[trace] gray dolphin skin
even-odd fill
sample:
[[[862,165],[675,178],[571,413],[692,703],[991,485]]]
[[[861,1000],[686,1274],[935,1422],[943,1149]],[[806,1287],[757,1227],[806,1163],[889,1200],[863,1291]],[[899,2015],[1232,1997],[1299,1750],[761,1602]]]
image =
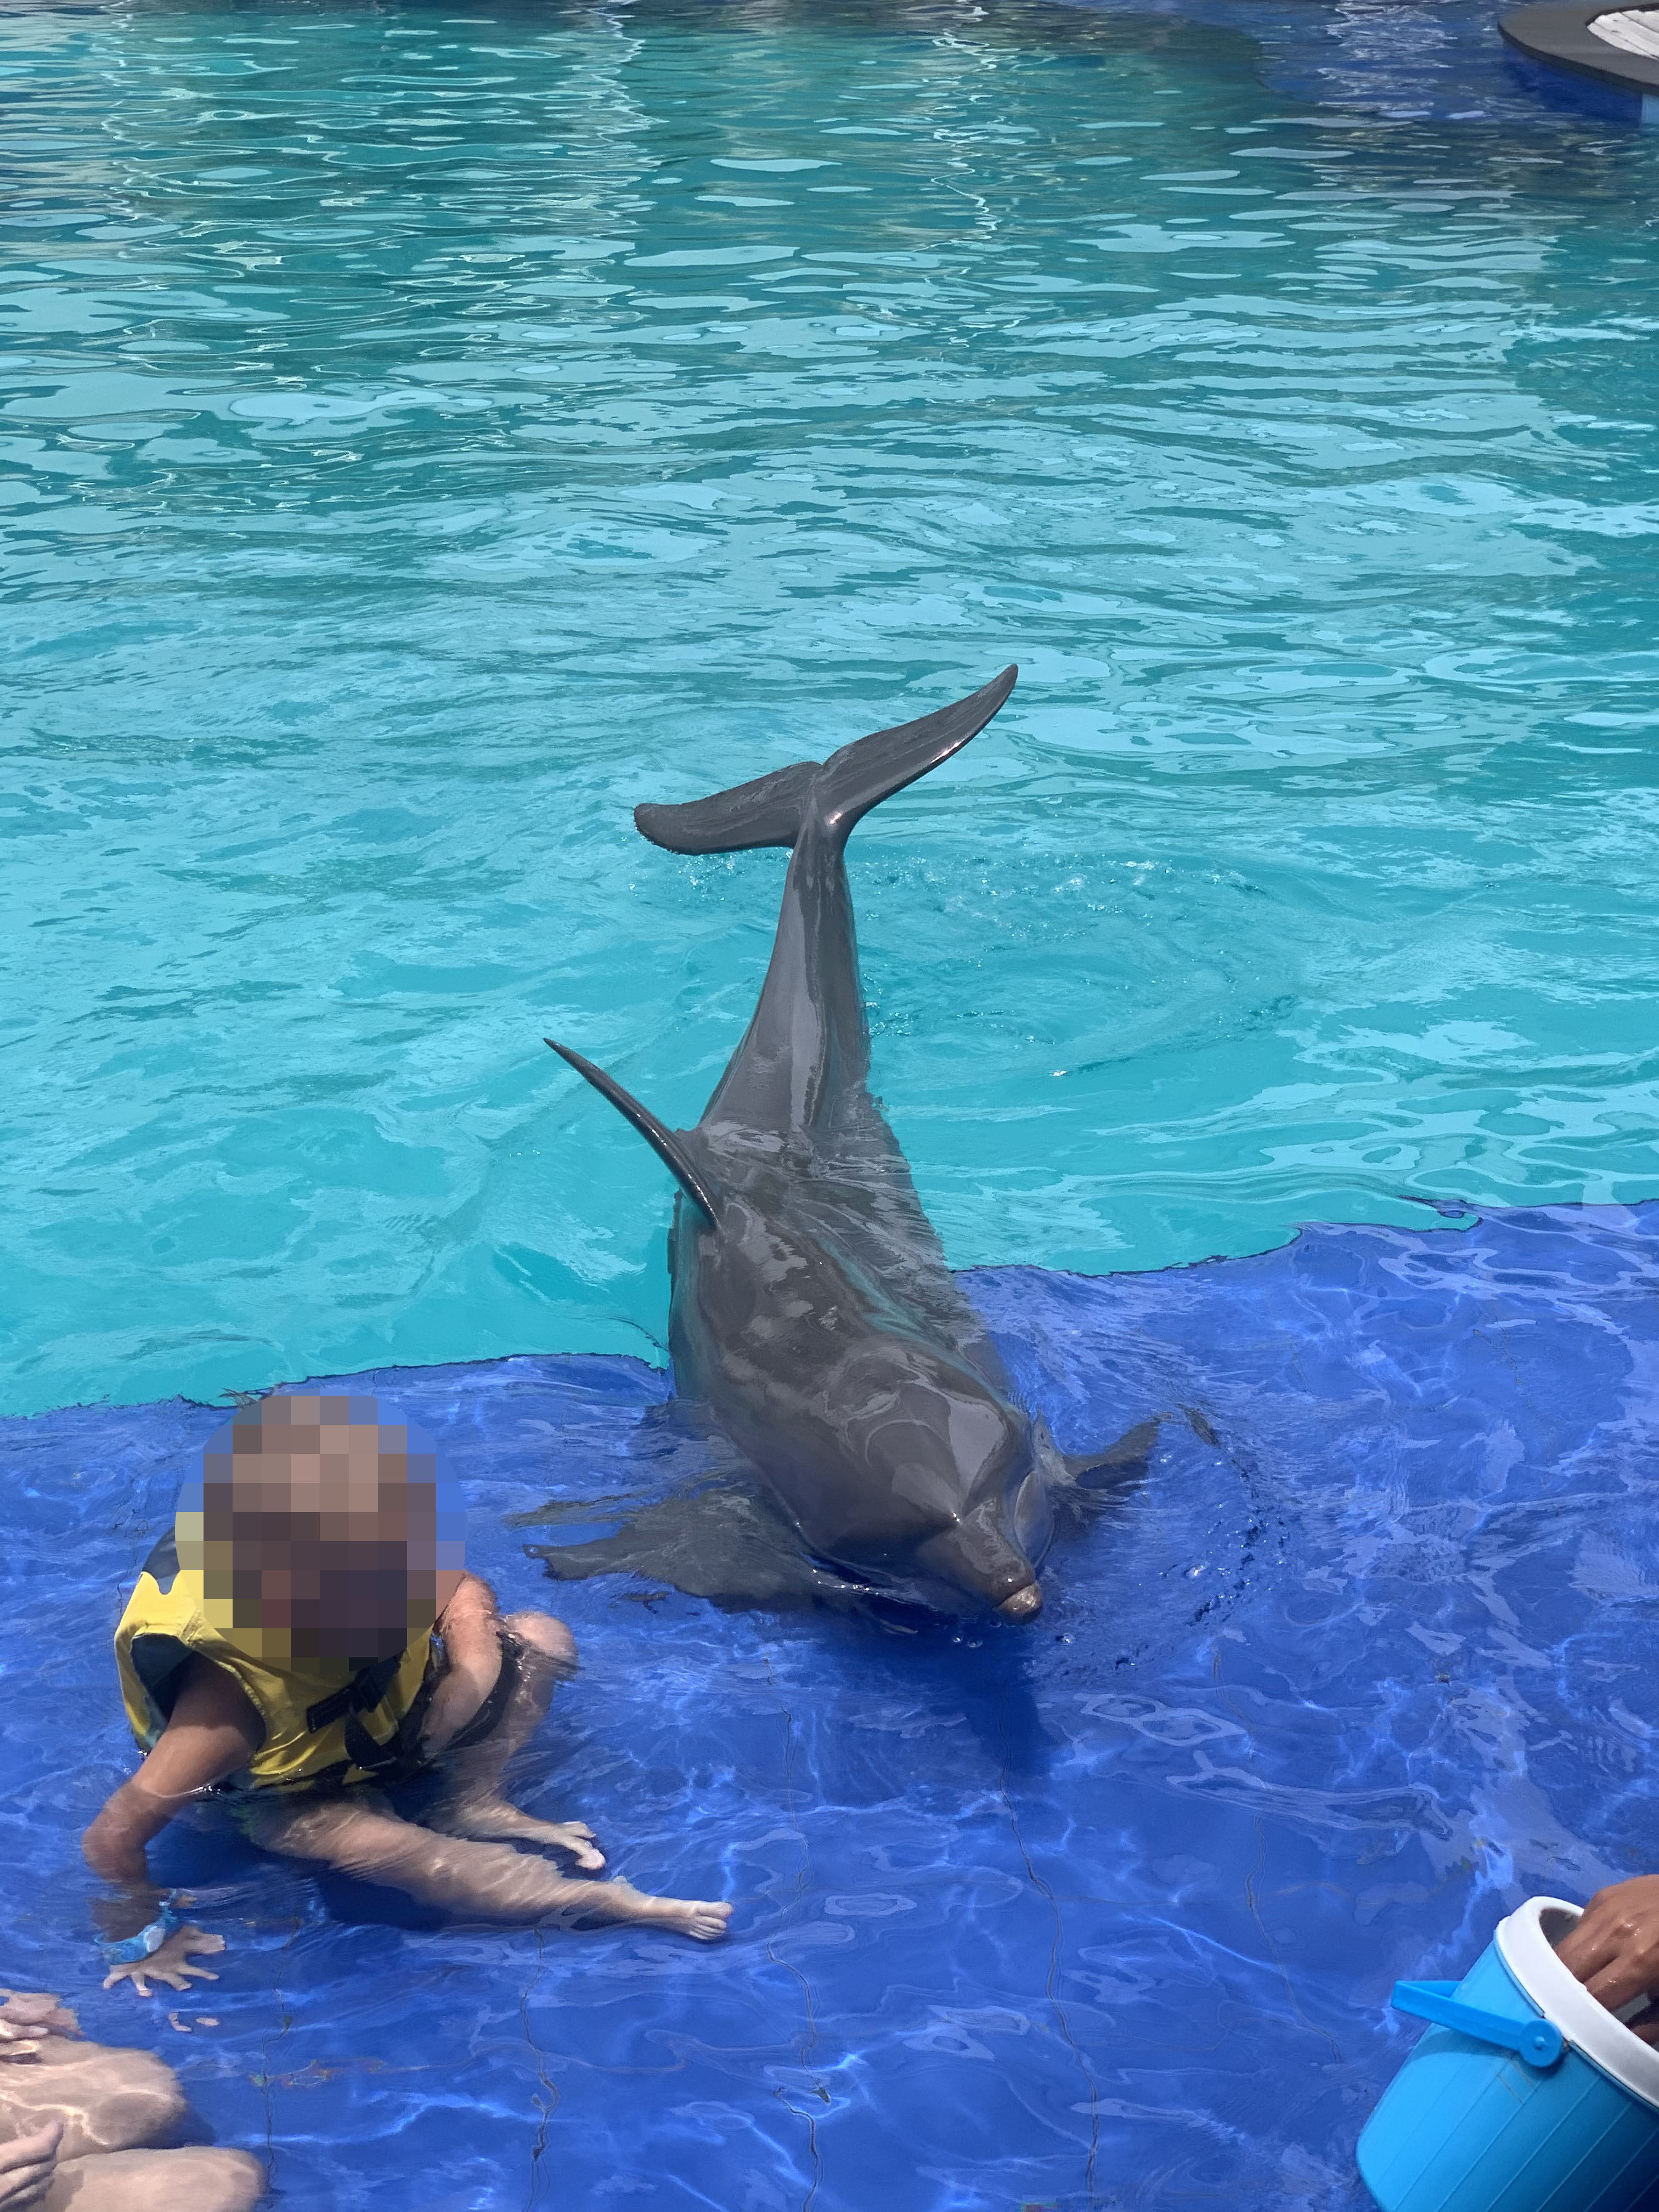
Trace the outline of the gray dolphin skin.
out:
[[[1036,1567],[1052,1533],[1053,1492],[1075,1472],[1016,1403],[1002,1362],[951,1273],[898,1145],[869,1090],[870,1045],[844,854],[849,834],[870,809],[951,757],[987,725],[1011,695],[1018,672],[1012,666],[974,695],[935,713],[693,804],[638,806],[635,823],[650,842],[679,854],[714,854],[781,846],[792,850],[771,961],[753,1018],[695,1130],[671,1131],[603,1072],[564,1044],[546,1041],[630,1121],[679,1182],[671,1239],[671,1352],[677,1392],[702,1404],[749,1464],[810,1555],[858,1587],[945,1612],[1030,1620],[1042,1605]]]

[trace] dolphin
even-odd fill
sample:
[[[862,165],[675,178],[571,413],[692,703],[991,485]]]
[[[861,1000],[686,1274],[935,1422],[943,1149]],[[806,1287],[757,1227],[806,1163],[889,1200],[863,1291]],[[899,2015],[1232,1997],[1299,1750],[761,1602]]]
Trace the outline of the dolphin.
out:
[[[870,1046],[844,850],[854,828],[874,807],[961,750],[1002,708],[1018,678],[1015,666],[956,704],[699,801],[636,807],[635,827],[656,846],[696,855],[784,846],[791,854],[769,966],[751,1022],[694,1130],[672,1130],[568,1044],[545,1041],[630,1121],[678,1181],[670,1243],[672,1364],[678,1398],[698,1403],[757,1477],[767,1503],[805,1549],[812,1575],[942,1613],[1030,1620],[1043,1603],[1036,1568],[1053,1534],[1055,1494],[1094,1467],[1144,1456],[1144,1438],[1095,1461],[1067,1461],[1017,1402],[1001,1358],[949,1269],[900,1147],[869,1089]]]

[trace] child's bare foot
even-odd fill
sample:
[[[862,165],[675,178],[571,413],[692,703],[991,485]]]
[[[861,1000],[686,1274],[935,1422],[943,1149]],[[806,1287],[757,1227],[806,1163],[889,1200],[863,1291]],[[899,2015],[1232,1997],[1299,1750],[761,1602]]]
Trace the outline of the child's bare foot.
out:
[[[520,1841],[554,1846],[569,1853],[583,1870],[598,1872],[606,1863],[595,1844],[592,1828],[578,1821],[556,1823],[540,1820],[498,1797],[478,1797],[450,1802],[428,1814],[423,1824],[440,1833],[486,1841]]]
[[[634,1889],[630,1884],[620,1880],[604,1886],[620,1908],[617,1917],[641,1923],[660,1926],[702,1942],[715,1942],[726,1936],[732,1909],[728,1903],[678,1899],[648,1896]]]
[[[696,1901],[662,1900],[666,1908],[664,1924],[699,1942],[720,1941],[726,1936],[733,1907],[728,1903]]]

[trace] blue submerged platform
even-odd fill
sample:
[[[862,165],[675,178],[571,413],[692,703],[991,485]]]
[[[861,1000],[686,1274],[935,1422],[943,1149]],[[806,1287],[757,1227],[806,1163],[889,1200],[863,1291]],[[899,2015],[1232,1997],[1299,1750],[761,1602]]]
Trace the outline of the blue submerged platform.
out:
[[[561,1935],[426,1926],[375,1892],[318,1884],[251,1851],[215,1809],[177,1826],[155,1856],[228,1942],[220,1981],[172,2003],[100,1991],[77,1835],[131,1762],[107,1642],[126,1589],[220,1409],[183,1402],[77,1408],[0,1425],[8,1514],[0,1631],[8,1763],[1,1826],[10,1902],[4,1980],[64,1992],[94,2035],[159,2047],[181,2073],[205,2130],[268,2158],[279,2206],[453,2212],[648,2204],[654,2212],[981,2212],[1224,2203],[1239,2212],[1358,2212],[1354,2139],[1417,2031],[1387,2009],[1395,1978],[1459,1975],[1509,1907],[1533,1891],[1575,1897],[1659,1861],[1651,1756],[1659,1735],[1659,1206],[1531,1210],[1403,1230],[1322,1227],[1264,1256],[1109,1279],[997,1269],[967,1277],[1028,1395],[1072,1449],[1164,1417],[1146,1477],[1048,1563],[1046,1611],[1031,1626],[894,1628],[830,1613],[732,1613],[637,1580],[553,1584],[527,1551],[548,1503],[594,1502],[561,1540],[614,1526],[614,1497],[685,1478],[687,1457],[644,1448],[667,1377],[631,1359],[545,1357],[351,1376],[435,1432],[467,1488],[472,1561],[511,1605],[551,1604],[573,1622],[585,1663],[520,1768],[521,1802],[594,1824],[617,1869],[647,1888],[735,1901],[732,1940],[715,1951],[641,1934]]]

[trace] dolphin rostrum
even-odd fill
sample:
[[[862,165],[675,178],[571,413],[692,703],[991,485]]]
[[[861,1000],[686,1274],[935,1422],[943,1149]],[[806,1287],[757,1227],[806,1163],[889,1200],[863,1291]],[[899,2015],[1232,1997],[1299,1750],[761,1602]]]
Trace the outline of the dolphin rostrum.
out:
[[[634,820],[645,838],[675,853],[708,854],[782,846],[792,850],[771,961],[752,1020],[695,1130],[671,1131],[606,1074],[565,1044],[546,1042],[628,1118],[679,1182],[670,1243],[672,1362],[679,1398],[700,1401],[750,1467],[813,1560],[858,1588],[949,1612],[1030,1620],[1042,1605],[1036,1567],[1051,1535],[1054,1492],[1079,1474],[1015,1402],[1000,1358],[950,1272],[901,1150],[869,1089],[870,1045],[843,851],[865,814],[966,745],[1006,703],[1018,675],[1012,666],[978,692],[945,708],[695,803],[639,805]]]

